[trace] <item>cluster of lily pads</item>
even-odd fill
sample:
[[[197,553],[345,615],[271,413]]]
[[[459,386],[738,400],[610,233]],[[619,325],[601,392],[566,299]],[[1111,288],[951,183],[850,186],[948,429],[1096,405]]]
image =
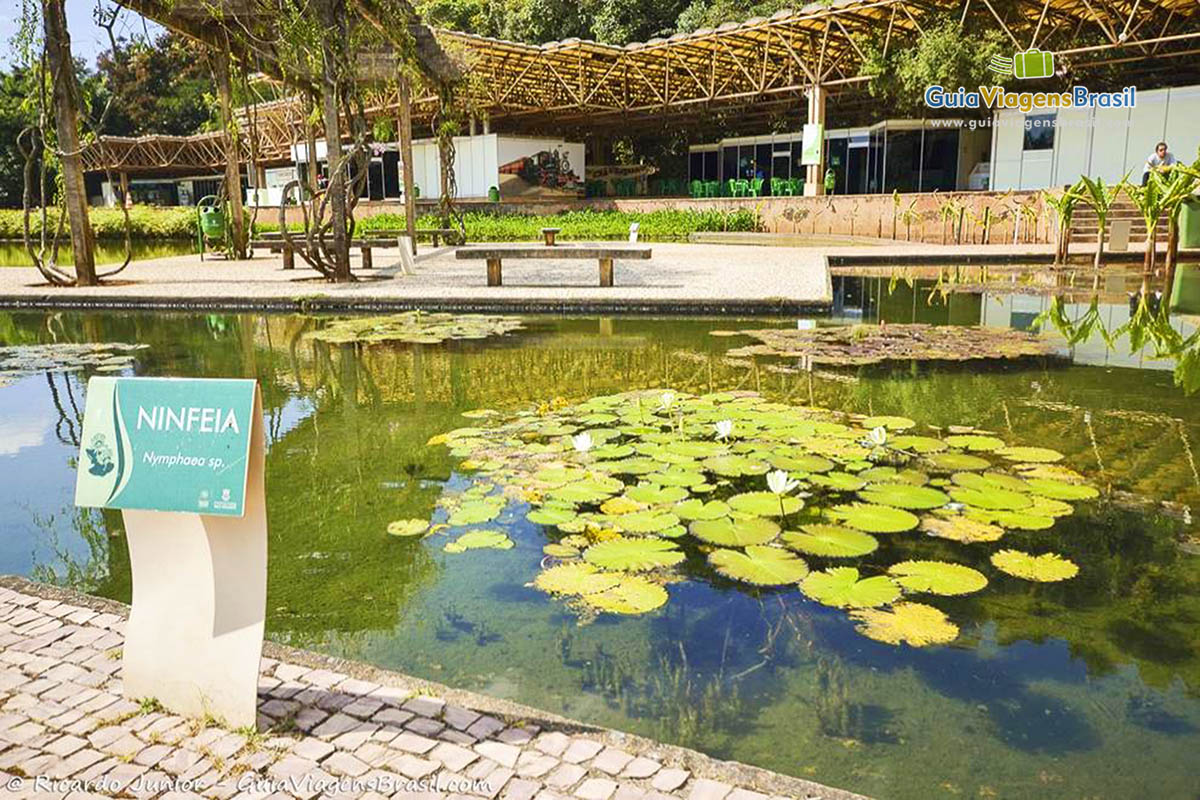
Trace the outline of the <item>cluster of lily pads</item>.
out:
[[[783,328],[732,331],[715,330],[710,335],[725,337],[743,336],[753,338],[758,343],[730,349],[727,354],[730,358],[764,356],[808,359],[811,363],[832,366],[849,366],[875,364],[891,360],[954,361],[1012,359],[1054,355],[1059,351],[1050,340],[1040,334],[1011,329],[976,326],[914,324],[899,324],[818,327],[809,329]]]
[[[504,334],[523,328],[522,322],[519,317],[494,315],[460,315],[413,311],[403,313],[379,316],[345,318],[333,320],[321,328],[307,333],[306,337],[334,344],[396,342],[419,344],[439,344],[447,340],[482,339]]]
[[[597,397],[574,405],[554,404],[509,416],[473,415],[496,424],[456,429],[429,442],[447,445],[479,482],[447,502],[448,528],[490,524],[513,502],[529,503],[528,519],[549,531],[542,570],[531,584],[585,613],[643,614],[668,602],[667,584],[686,578],[678,569],[686,561],[707,566],[724,578],[757,587],[795,587],[816,602],[848,610],[863,634],[880,641],[918,646],[953,641],[959,629],[940,609],[911,599],[912,595],[965,595],[985,588],[989,576],[969,566],[944,561],[907,560],[882,568],[846,563],[876,552],[883,537],[922,534],[974,547],[989,547],[1011,530],[1045,530],[1074,509],[1069,501],[1091,499],[1099,493],[1077,473],[1057,464],[1062,454],[1043,447],[1010,446],[989,432],[957,427],[917,434],[915,421],[897,416],[855,417],[823,409],[771,402],[754,393],[732,392],[695,396],[668,392],[629,392]],[[990,564],[999,572],[1031,581],[1052,582],[1074,577],[1078,566],[1060,555],[1003,548],[991,553]],[[499,530],[468,530],[444,548],[451,553],[478,547],[512,547],[512,542]],[[424,520],[403,520],[392,533],[417,536],[435,530]]]
[[[0,347],[0,380],[22,377],[47,371],[71,371],[89,368],[99,372],[118,372],[132,367],[136,362],[134,351],[145,349],[149,345],[114,342],[98,343],[53,343]]]

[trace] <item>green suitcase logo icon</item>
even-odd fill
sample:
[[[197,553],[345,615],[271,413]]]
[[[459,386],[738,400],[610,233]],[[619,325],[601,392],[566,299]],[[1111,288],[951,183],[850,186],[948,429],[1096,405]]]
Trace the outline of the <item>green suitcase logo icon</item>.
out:
[[[1051,77],[1055,73],[1054,53],[1031,49],[1024,52],[1014,54],[1013,75],[1019,79],[1031,79]]]

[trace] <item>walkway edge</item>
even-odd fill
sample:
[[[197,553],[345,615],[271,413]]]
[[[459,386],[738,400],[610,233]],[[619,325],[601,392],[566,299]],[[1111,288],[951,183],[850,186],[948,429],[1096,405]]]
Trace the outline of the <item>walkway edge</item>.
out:
[[[445,699],[455,704],[512,720],[553,722],[558,729],[587,734],[610,746],[634,753],[654,752],[663,760],[690,770],[696,776],[753,787],[758,791],[798,800],[869,800],[864,796],[736,762],[715,759],[693,750],[661,743],[638,736],[582,723],[521,704],[480,695],[354,661],[324,655],[271,642],[265,642],[263,657],[314,669],[330,670],[372,683],[409,689]],[[18,575],[0,575],[0,587],[22,594],[82,607],[99,612],[128,617],[129,607],[117,601],[88,595],[72,590],[32,581]]]

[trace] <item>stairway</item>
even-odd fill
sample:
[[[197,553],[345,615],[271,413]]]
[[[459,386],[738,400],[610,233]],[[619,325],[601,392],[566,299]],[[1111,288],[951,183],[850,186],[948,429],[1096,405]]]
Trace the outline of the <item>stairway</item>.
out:
[[[1146,225],[1140,213],[1135,206],[1127,201],[1120,201],[1112,206],[1108,219],[1109,232],[1106,236],[1106,241],[1111,235],[1111,225],[1118,220],[1127,220],[1131,223],[1130,244],[1144,245],[1146,238]],[[1098,223],[1094,208],[1080,202],[1074,211],[1071,238],[1071,243],[1096,244],[1098,236]],[[1160,247],[1164,244],[1166,233],[1165,220],[1160,222],[1158,233]]]

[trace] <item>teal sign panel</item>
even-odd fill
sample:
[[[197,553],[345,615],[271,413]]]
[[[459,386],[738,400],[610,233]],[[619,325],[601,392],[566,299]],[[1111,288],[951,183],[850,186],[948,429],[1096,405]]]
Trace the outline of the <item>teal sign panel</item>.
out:
[[[94,377],[88,382],[83,434],[77,470],[76,506],[171,511],[233,516],[243,515],[249,451],[254,420],[256,384],[254,380]]]

